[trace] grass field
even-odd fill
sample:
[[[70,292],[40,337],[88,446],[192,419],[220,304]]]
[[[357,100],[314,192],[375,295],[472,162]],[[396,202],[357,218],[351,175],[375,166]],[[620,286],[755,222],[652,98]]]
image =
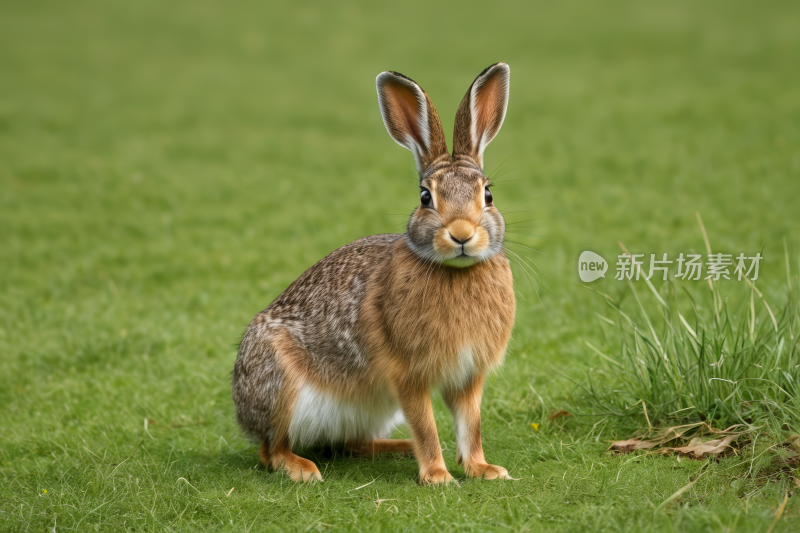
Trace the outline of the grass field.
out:
[[[613,371],[584,341],[613,354],[615,344],[595,314],[609,314],[603,296],[580,286],[575,265],[582,250],[594,250],[609,260],[611,272],[590,287],[630,306],[630,287],[612,278],[620,241],[634,253],[686,253],[706,250],[695,214],[700,213],[715,251],[764,255],[757,285],[775,310],[798,294],[800,166],[800,9],[794,2],[527,2],[433,5],[425,2],[277,6],[258,2],[9,2],[0,5],[0,530],[359,530],[768,531],[792,531],[800,527],[799,498],[789,498],[777,522],[777,509],[793,489],[791,476],[758,479],[749,475],[767,451],[757,441],[734,456],[707,462],[654,456],[605,454],[609,439],[632,437],[645,424],[644,417],[589,416],[591,403],[574,384],[592,373],[613,389]],[[506,363],[488,382],[483,407],[484,445],[489,461],[506,467],[518,482],[467,481],[455,461],[453,426],[440,400],[435,410],[446,461],[461,486],[420,488],[412,458],[365,460],[316,454],[325,483],[300,487],[258,465],[257,450],[237,429],[230,397],[230,373],[244,326],[302,272],[336,247],[372,233],[400,232],[419,195],[411,156],[387,136],[378,111],[373,79],[381,70],[399,70],[419,82],[436,104],[449,137],[456,107],[475,75],[497,60],[511,65],[511,99],[503,130],[487,151],[485,168],[496,171],[495,202],[520,232],[509,237],[546,255],[520,247],[520,253],[537,263],[548,290],[517,269],[518,317]],[[734,302],[750,297],[745,282],[722,281],[720,290]],[[709,290],[702,282],[678,281],[693,295]],[[574,410],[572,417],[547,420],[558,409]]]

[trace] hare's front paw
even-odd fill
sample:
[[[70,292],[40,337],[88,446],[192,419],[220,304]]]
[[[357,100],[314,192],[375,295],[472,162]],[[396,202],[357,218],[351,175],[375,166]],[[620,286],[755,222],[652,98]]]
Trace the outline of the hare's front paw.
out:
[[[442,484],[447,485],[454,481],[453,478],[445,468],[436,467],[420,473],[420,483],[423,485],[440,485]]]
[[[499,479],[512,479],[505,468],[499,466],[482,463],[480,464],[473,464],[465,466],[465,472],[469,477],[480,478],[488,480]]]

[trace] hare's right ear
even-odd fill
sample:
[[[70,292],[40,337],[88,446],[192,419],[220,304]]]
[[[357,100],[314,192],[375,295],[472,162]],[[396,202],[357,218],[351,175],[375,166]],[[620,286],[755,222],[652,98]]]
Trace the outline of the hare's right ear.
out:
[[[483,169],[483,151],[497,134],[504,120],[508,103],[510,70],[508,65],[504,63],[496,63],[487,68],[477,77],[464,97],[456,114],[453,143],[454,147],[454,157],[461,155],[470,157]]]
[[[395,141],[412,152],[414,156],[416,169],[421,177],[434,160],[443,155],[449,156],[442,126],[437,112],[430,99],[417,83],[405,76],[396,72],[386,71],[377,76],[376,82],[380,109],[386,129]]]

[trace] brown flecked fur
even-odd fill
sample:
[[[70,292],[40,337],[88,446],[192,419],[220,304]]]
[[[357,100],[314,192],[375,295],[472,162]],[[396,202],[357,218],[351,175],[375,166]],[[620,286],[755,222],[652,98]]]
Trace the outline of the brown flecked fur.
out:
[[[430,191],[431,204],[418,206],[410,217],[406,234],[369,236],[336,250],[308,270],[252,321],[243,336],[233,373],[233,396],[238,420],[244,430],[261,442],[260,459],[269,469],[285,471],[294,482],[322,480],[317,466],[292,451],[312,444],[341,442],[354,453],[369,457],[381,453],[413,453],[419,463],[421,484],[448,483],[453,479],[445,467],[433,414],[430,392],[439,387],[456,421],[458,447],[457,458],[467,476],[488,479],[509,478],[506,469],[486,463],[481,442],[480,405],[485,374],[502,361],[514,322],[515,303],[509,262],[502,251],[505,222],[493,204],[485,202],[488,180],[482,172],[483,150],[498,131],[504,117],[508,94],[508,66],[500,63],[487,68],[473,83],[457,113],[453,156],[448,154],[439,117],[429,97],[413,80],[393,72],[383,72],[377,80],[382,116],[391,137],[414,153],[421,187]],[[386,439],[402,417],[411,426],[412,440]]]

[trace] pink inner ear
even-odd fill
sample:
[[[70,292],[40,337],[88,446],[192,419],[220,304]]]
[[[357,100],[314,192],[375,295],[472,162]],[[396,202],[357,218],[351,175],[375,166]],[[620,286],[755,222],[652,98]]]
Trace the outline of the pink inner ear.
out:
[[[488,79],[482,85],[475,96],[474,109],[477,113],[475,118],[476,124],[475,132],[480,137],[474,141],[480,143],[482,138],[487,137],[491,139],[496,133],[499,123],[502,118],[501,100],[503,99],[502,90],[503,72],[499,70]],[[478,151],[478,145],[473,148]]]
[[[420,147],[424,147],[424,143],[422,137],[419,126],[419,104],[416,96],[413,91],[403,84],[390,81],[384,87],[384,91],[386,102],[391,118],[392,135],[403,141],[405,135],[411,135],[412,137]]]

